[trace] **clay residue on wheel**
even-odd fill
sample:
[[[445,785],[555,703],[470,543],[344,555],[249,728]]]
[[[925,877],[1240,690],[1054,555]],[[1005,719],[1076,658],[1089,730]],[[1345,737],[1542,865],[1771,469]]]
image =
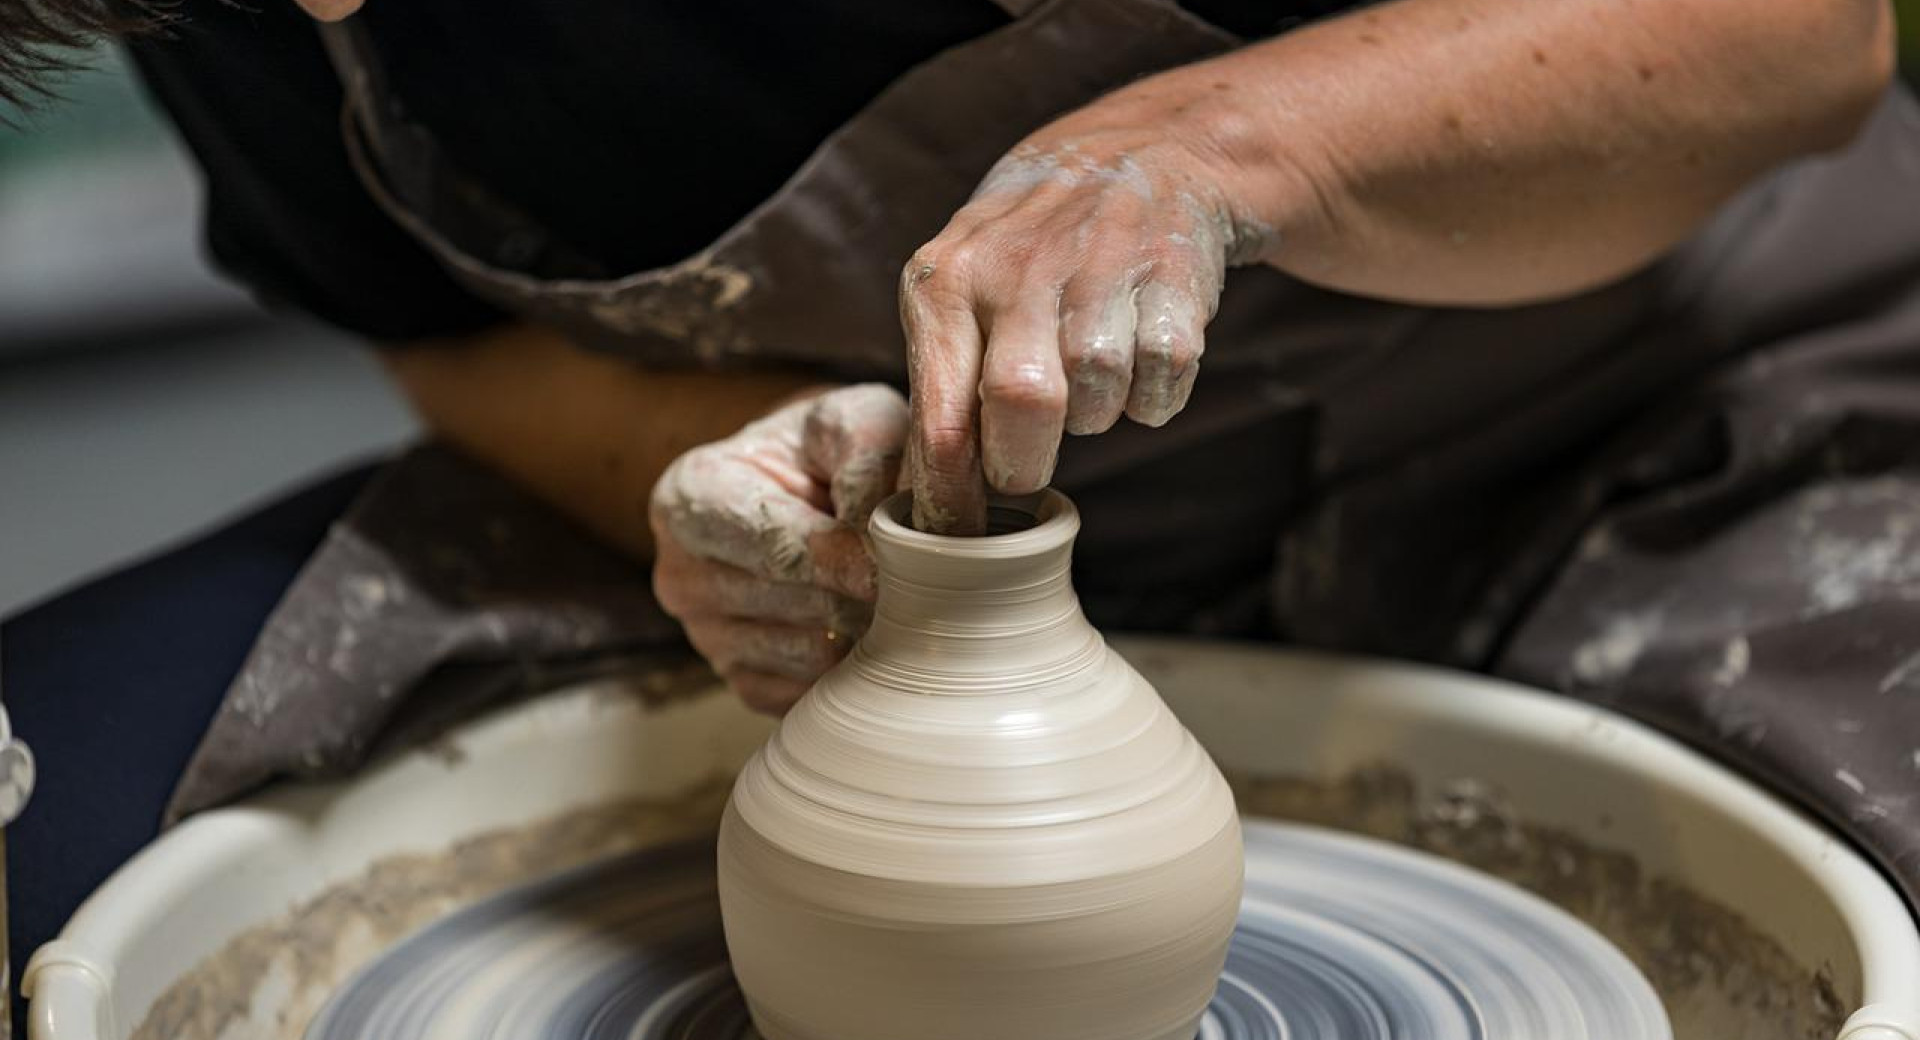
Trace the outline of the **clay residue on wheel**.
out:
[[[1582,919],[1616,945],[1647,975],[1667,1007],[1676,1040],[1832,1040],[1848,1015],[1830,977],[1809,970],[1735,912],[1690,889],[1645,873],[1632,855],[1596,847],[1565,832],[1520,821],[1487,786],[1465,779],[1424,797],[1406,772],[1383,766],[1356,772],[1333,782],[1228,775],[1244,815],[1275,817],[1360,833],[1429,851],[1528,889]]]
[[[1692,890],[1646,874],[1631,855],[1594,846],[1567,833],[1517,820],[1492,790],[1465,780],[1435,794],[1420,791],[1405,771],[1381,766],[1331,781],[1230,776],[1243,813],[1333,827],[1428,850],[1531,890],[1592,925],[1635,962],[1659,991],[1672,1019],[1676,1040],[1831,1040],[1847,1012],[1830,979],[1808,970],[1735,912]],[[728,785],[717,782],[680,804],[626,802],[574,812],[532,827],[477,837],[442,854],[390,858],[283,917],[241,934],[167,990],[132,1036],[134,1040],[300,1040],[307,1023],[336,987],[383,948],[447,913],[515,884],[635,848],[696,836],[715,827]]]
[[[243,932],[166,989],[131,1036],[133,1040],[299,1040],[307,1024],[334,989],[382,949],[446,913],[514,885],[626,851],[710,832],[716,826],[730,783],[717,780],[672,803],[630,800],[571,812],[534,825],[477,836],[438,854],[402,855],[379,860],[360,876],[330,889],[281,917]]]

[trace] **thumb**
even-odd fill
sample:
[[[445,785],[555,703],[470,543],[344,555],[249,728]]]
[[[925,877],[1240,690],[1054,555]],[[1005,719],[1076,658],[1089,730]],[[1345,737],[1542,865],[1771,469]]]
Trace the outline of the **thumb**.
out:
[[[805,422],[802,453],[806,468],[827,483],[836,519],[857,530],[896,484],[908,425],[908,408],[900,393],[883,384],[863,384],[829,392],[814,400]]]
[[[793,583],[811,583],[816,580],[813,535],[836,528],[834,521],[798,495],[776,476],[770,460],[741,453],[752,450],[731,439],[695,448],[672,463],[656,485],[650,500],[650,515],[657,528],[667,531],[680,547],[697,556],[733,565],[770,580]]]

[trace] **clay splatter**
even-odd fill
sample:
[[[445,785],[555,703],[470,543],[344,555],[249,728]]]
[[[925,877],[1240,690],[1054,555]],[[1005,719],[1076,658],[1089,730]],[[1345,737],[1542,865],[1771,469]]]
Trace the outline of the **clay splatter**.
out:
[[[1920,691],[1920,651],[1906,657],[1883,677],[1876,688],[1883,694],[1898,692],[1914,693]]]
[[[1583,683],[1599,686],[1617,679],[1629,672],[1647,646],[1660,634],[1665,612],[1658,607],[1645,610],[1619,614],[1609,618],[1599,635],[1578,647],[1574,655],[1572,665],[1574,677]]]
[[[1729,687],[1739,682],[1746,674],[1751,662],[1751,648],[1745,636],[1735,636],[1726,643],[1721,662],[1711,678],[1714,684],[1721,687]]]

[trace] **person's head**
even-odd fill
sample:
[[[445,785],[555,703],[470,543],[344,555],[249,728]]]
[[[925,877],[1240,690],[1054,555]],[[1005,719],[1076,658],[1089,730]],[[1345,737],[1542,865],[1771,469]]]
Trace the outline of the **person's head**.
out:
[[[46,77],[73,68],[68,54],[104,36],[148,28],[165,21],[170,5],[149,0],[0,0],[0,120],[5,120],[7,107],[24,107],[47,95]],[[329,22],[343,18],[358,10],[365,0],[296,0],[311,17]]]
[[[6,117],[6,106],[24,107],[47,95],[46,77],[72,68],[67,52],[89,45],[97,38],[150,20],[141,9],[140,0],[0,0],[0,118]]]

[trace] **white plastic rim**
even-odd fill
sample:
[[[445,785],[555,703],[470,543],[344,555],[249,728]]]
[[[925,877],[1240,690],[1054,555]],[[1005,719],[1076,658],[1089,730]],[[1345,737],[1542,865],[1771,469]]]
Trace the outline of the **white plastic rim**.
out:
[[[115,872],[74,914],[58,939],[37,951],[22,978],[28,1006],[28,1036],[55,1040],[124,1040],[171,982],[239,933],[361,874],[373,861],[398,854],[440,852],[471,836],[543,821],[570,809],[638,797],[670,802],[731,777],[772,730],[770,721],[749,713],[730,696],[708,695],[648,708],[625,683],[601,681],[482,717],[430,746],[378,764],[345,784],[285,784],[234,806],[198,814],[173,829]]]
[[[1261,773],[1281,762],[1306,775],[1331,777],[1383,762],[1405,769],[1425,791],[1468,777],[1495,787],[1520,819],[1565,829],[1597,846],[1631,852],[1643,869],[1713,895],[1811,969],[1825,968],[1842,995],[1858,992],[1864,1010],[1839,1034],[1845,1040],[1920,1040],[1920,932],[1904,900],[1885,876],[1836,834],[1702,755],[1642,725],[1603,710],[1499,680],[1434,668],[1248,645],[1198,644],[1181,640],[1125,639],[1123,649],[1226,770]]]
[[[1424,792],[1467,777],[1497,790],[1521,819],[1564,829],[1599,846],[1633,853],[1646,871],[1713,893],[1810,968],[1825,967],[1843,998],[1860,997],[1840,1040],[1920,1040],[1920,929],[1889,881],[1833,834],[1702,756],[1644,727],[1571,701],[1477,676],[1261,647],[1157,638],[1114,639],[1229,772],[1332,778],[1386,762],[1407,772]],[[765,737],[770,725],[719,694],[649,708],[614,684],[601,683],[504,709],[427,748],[385,761],[345,784],[283,786],[240,805],[202,814],[171,831],[112,876],[28,965],[30,1040],[124,1040],[169,983],[233,936],[359,873],[386,855],[442,851],[464,838],[635,795],[669,799],[729,778]]]

